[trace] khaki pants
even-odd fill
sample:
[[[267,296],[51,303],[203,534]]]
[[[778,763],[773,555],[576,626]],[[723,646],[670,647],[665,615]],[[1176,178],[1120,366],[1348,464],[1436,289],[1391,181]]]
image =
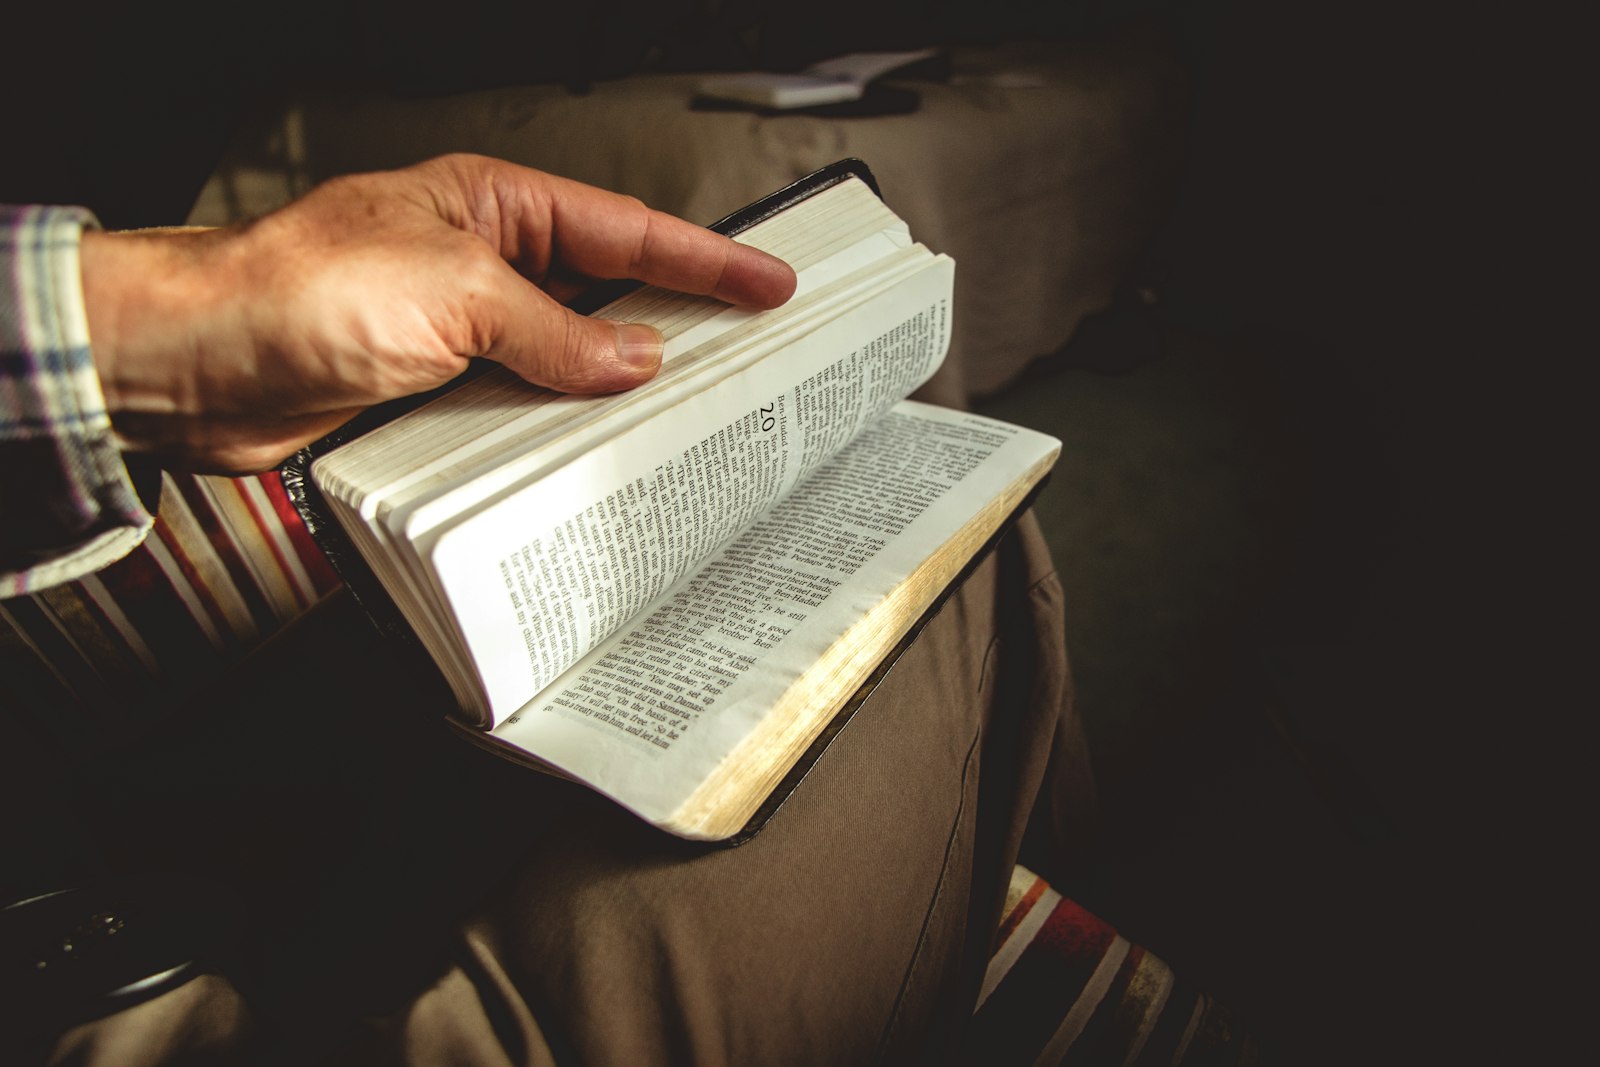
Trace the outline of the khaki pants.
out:
[[[764,831],[741,848],[708,848],[677,842],[565,783],[540,783],[549,804],[522,804],[530,775],[514,767],[479,836],[491,858],[476,871],[447,829],[436,844],[408,838],[406,821],[418,800],[371,795],[366,829],[389,844],[373,854],[436,875],[457,894],[421,892],[418,875],[368,876],[365,901],[380,912],[412,890],[433,902],[350,935],[371,965],[332,979],[317,964],[319,939],[331,957],[348,948],[339,921],[323,918],[298,971],[280,961],[246,982],[203,977],[151,1001],[69,1031],[55,1049],[58,1061],[131,1065],[204,1059],[350,1063],[831,1064],[940,1061],[970,1015],[1011,868],[1029,836],[1029,862],[1046,874],[1070,860],[1090,795],[1080,733],[1070,710],[1061,589],[1031,515],[948,601]],[[409,947],[432,944],[435,917],[440,948],[412,979],[382,992],[386,959],[403,960]],[[459,758],[457,748],[441,747],[392,781],[430,782],[429,759]]]

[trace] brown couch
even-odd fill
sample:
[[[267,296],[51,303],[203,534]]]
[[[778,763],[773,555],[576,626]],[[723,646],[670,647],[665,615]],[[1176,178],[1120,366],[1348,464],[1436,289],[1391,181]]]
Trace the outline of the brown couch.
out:
[[[639,74],[598,82],[583,93],[556,84],[516,85],[433,97],[355,90],[302,96],[239,142],[204,192],[190,221],[210,225],[266,210],[322,179],[353,171],[396,167],[455,150],[489,154],[635,196],[655,207],[705,224],[825,164],[850,155],[865,159],[880,181],[884,196],[923,242],[958,261],[954,340],[949,361],[920,397],[956,406],[1012,383],[1031,360],[1062,347],[1086,315],[1105,307],[1147,242],[1168,201],[1180,154],[1184,91],[1180,66],[1161,37],[1135,30],[1092,40],[966,45],[949,49],[947,78],[899,83],[921,98],[915,112],[877,117],[772,116],[691,108],[697,74]]]

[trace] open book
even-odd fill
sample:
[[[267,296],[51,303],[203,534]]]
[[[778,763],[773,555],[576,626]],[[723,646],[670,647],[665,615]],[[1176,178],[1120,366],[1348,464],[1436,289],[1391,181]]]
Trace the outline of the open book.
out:
[[[458,720],[496,751],[584,782],[673,834],[724,840],[740,830],[899,641],[1048,473],[1060,443],[1026,429],[903,399],[937,369],[948,346],[954,262],[919,245],[877,196],[861,163],[847,160],[746,210],[738,238],[787,260],[799,274],[798,292],[784,307],[761,313],[644,286],[600,309],[607,318],[656,324],[667,338],[663,370],[653,382],[624,394],[581,398],[539,389],[498,366],[353,439],[315,450],[308,478],[452,689]]]

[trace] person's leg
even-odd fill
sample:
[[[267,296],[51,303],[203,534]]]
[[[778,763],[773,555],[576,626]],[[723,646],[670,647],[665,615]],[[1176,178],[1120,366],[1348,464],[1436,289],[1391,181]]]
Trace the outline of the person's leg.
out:
[[[145,1032],[245,1041],[267,1062],[350,1062],[821,1063],[925,1061],[951,1048],[970,1015],[1014,859],[1052,757],[1082,744],[1068,705],[1060,587],[1031,516],[943,607],[784,806],[752,842],[732,850],[685,844],[646,826],[588,791],[500,762],[408,717],[403,679],[342,611],[284,637],[269,660],[237,671],[214,737],[193,739],[193,751],[175,751],[168,736],[156,762],[166,801],[116,825],[143,852],[205,855],[249,899],[263,943],[239,980],[257,1022],[248,1029],[230,987],[215,982],[209,999],[173,994],[73,1032],[79,1052],[135,1024]],[[349,687],[334,678],[351,658],[376,657]],[[194,1027],[221,1011],[230,1023],[223,1033]]]
[[[708,850],[669,839],[601,801],[576,805],[465,925],[462,958],[442,981],[382,1027],[370,1051],[375,1059],[416,1062],[789,1063],[927,1062],[950,1048],[971,1012],[1012,866],[1055,742],[1078,737],[1067,706],[1060,588],[1031,517],[944,607],[767,827],[742,848]],[[508,841],[516,836],[519,812],[502,812]]]

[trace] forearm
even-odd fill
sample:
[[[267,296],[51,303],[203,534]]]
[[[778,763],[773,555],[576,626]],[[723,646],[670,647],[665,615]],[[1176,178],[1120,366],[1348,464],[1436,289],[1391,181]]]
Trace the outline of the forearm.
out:
[[[80,260],[86,319],[93,344],[93,356],[108,411],[116,417],[128,412],[170,413],[198,409],[190,350],[194,341],[186,324],[212,304],[223,283],[214,268],[208,274],[189,245],[207,230],[162,229],[116,233],[86,231],[82,238]],[[192,235],[191,240],[171,240],[178,235]]]
[[[117,233],[85,232],[81,254],[84,298],[94,360],[115,439],[124,452],[151,457],[166,466],[233,473],[253,472],[275,464],[293,447],[277,442],[259,454],[230,445],[242,426],[282,421],[289,405],[272,392],[285,375],[276,371],[267,338],[252,334],[248,316],[253,296],[265,287],[247,268],[248,246],[240,227],[226,231],[195,228],[165,228]]]
[[[499,360],[537,386],[596,394],[631,388],[657,373],[664,341],[653,327],[580,317],[559,302],[592,281],[628,277],[755,308],[776,307],[794,292],[794,271],[775,258],[614,194],[495,160],[453,155],[399,171],[339,178],[259,220],[216,230],[98,234],[86,211],[22,208],[0,218],[7,278],[0,434],[0,499],[6,518],[0,541],[0,595],[70,579],[126,553],[150,526],[120,458],[123,450],[178,469],[247,474],[268,468],[370,405],[444,385],[478,356]]]

